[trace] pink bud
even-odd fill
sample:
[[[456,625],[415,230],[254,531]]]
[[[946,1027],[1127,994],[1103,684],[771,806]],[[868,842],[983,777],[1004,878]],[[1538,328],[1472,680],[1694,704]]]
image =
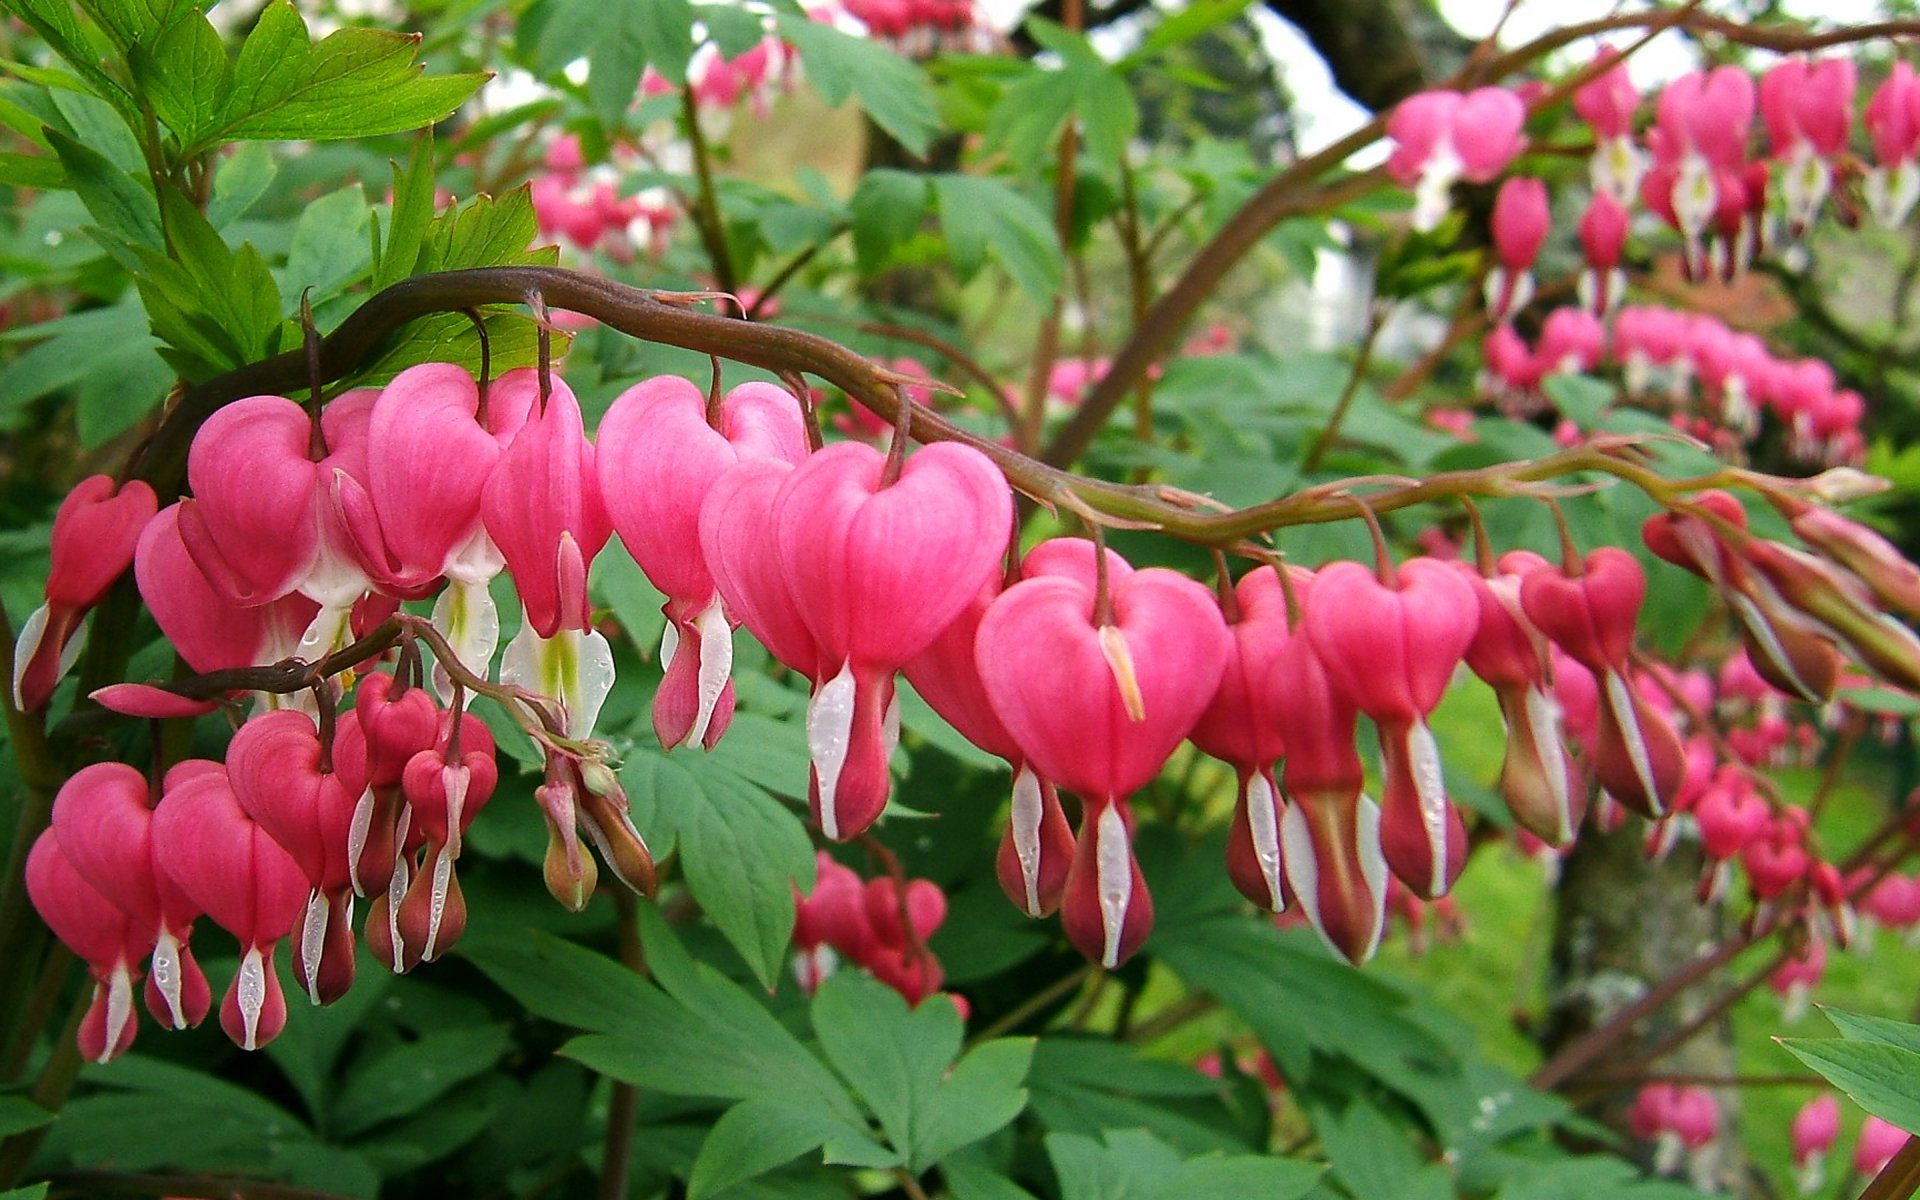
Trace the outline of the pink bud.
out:
[[[1511,272],[1522,272],[1532,266],[1549,232],[1550,216],[1547,188],[1543,180],[1522,176],[1515,176],[1506,180],[1497,193],[1492,218],[1492,231],[1495,249],[1501,263]]]
[[[219,706],[215,702],[198,700],[154,686],[134,683],[121,683],[97,689],[88,696],[106,709],[130,716],[154,719],[166,719],[198,716],[216,711]]]
[[[81,620],[131,562],[140,532],[157,510],[152,487],[136,479],[118,490],[110,476],[94,475],[78,484],[57,509],[51,538],[51,569],[45,585],[46,603],[24,622],[15,645],[13,685],[16,705],[26,712],[43,707],[77,656],[81,644],[74,639]]]
[[[1596,193],[1579,223],[1578,234],[1587,264],[1596,271],[1607,272],[1619,267],[1630,226],[1629,214],[1625,208],[1605,193]]]
[[[1804,1166],[1812,1157],[1830,1152],[1837,1140],[1840,1123],[1840,1108],[1837,1098],[1831,1093],[1823,1093],[1804,1104],[1795,1115],[1791,1131],[1793,1160],[1797,1166]]]

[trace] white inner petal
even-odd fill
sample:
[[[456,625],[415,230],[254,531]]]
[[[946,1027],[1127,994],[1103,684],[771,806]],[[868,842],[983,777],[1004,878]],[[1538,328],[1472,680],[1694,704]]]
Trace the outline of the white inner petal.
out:
[[[235,982],[237,1001],[243,1020],[244,1037],[242,1048],[251,1052],[258,1047],[258,1025],[267,998],[266,963],[261,947],[255,946],[249,948],[242,960]]]
[[[430,894],[429,924],[426,942],[422,949],[422,960],[431,961],[435,958],[439,932],[445,913],[447,897],[453,872],[453,859],[450,853],[444,851],[434,856],[433,870]]]
[[[1263,772],[1255,772],[1248,780],[1244,801],[1255,854],[1269,891],[1271,911],[1278,912],[1284,908],[1285,902],[1282,881],[1282,857],[1275,811],[1275,799],[1272,786]]]
[[[116,964],[107,983],[107,1006],[104,1048],[100,1061],[104,1063],[111,1058],[128,1024],[133,1018],[132,970],[124,961]]]
[[[449,574],[449,585],[436,600],[431,622],[443,634],[461,665],[471,673],[484,678],[490,673],[492,659],[498,644],[500,628],[498,612],[488,586],[488,577],[471,580]],[[452,701],[452,685],[444,664],[436,664],[433,674],[434,689],[444,704]]]
[[[407,855],[403,854],[398,859],[388,890],[386,920],[393,950],[393,969],[396,974],[404,973],[405,962],[404,951],[404,941],[398,923],[398,916],[411,880],[411,864]],[[404,844],[403,836],[400,844]]]
[[[313,889],[310,893],[305,906],[300,934],[300,961],[304,964],[308,995],[311,1003],[317,1006],[321,1003],[317,986],[324,949],[329,910],[327,898],[319,889]]]
[[[351,884],[355,895],[365,895],[365,888],[360,877],[360,864],[369,835],[375,801],[372,789],[369,785],[362,793],[357,801],[350,822],[348,833],[347,850]]]
[[[1025,911],[1029,917],[1041,916],[1041,904],[1038,891],[1041,849],[1040,833],[1044,815],[1044,802],[1039,778],[1023,763],[1015,772],[1009,827],[1025,890]]]
[[[850,664],[844,664],[838,674],[817,689],[809,702],[807,717],[807,740],[816,775],[822,830],[830,840],[838,840],[839,825],[835,808],[835,793],[849,750],[855,699],[855,685]]]
[[[1605,695],[1619,728],[1635,774],[1655,815],[1659,815],[1664,808],[1664,799],[1657,788],[1648,750],[1628,690],[1628,684],[1618,672],[1609,670],[1605,672]]]
[[[1095,853],[1097,889],[1104,935],[1102,965],[1111,970],[1118,965],[1125,920],[1130,905],[1132,890],[1132,860],[1125,823],[1114,803],[1103,808],[1097,821]]]
[[[680,637],[676,622],[670,619],[664,624],[659,655],[659,663],[663,672],[670,668],[678,652]]]
[[[187,1022],[182,1003],[183,970],[180,959],[180,943],[164,925],[159,931],[150,964],[152,980],[167,1005],[173,1026],[177,1030],[187,1028]]]
[[[717,593],[695,618],[694,625],[700,636],[700,655],[697,685],[698,706],[694,723],[683,745],[693,747],[703,743],[719,700],[730,678],[733,650],[732,631]]]
[[[1562,732],[1562,710],[1558,702],[1542,688],[1530,685],[1526,690],[1525,703],[1529,718],[1529,729],[1537,758],[1541,764],[1555,805],[1556,817],[1556,843],[1564,843],[1572,837],[1571,818],[1571,798],[1569,794],[1565,744]]]
[[[44,603],[33,611],[22,626],[15,642],[12,685],[15,708],[22,710],[27,708],[21,689],[26,670],[44,636],[50,609]]]
[[[1429,842],[1432,871],[1430,895],[1435,898],[1445,894],[1448,887],[1447,872],[1448,800],[1437,744],[1427,724],[1422,720],[1414,723],[1407,736],[1406,746],[1410,776],[1416,790],[1423,828]]]

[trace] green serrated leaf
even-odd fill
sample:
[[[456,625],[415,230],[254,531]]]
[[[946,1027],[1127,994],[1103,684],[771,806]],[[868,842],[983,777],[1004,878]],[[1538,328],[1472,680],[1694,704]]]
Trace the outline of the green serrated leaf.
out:
[[[1027,1094],[1022,1085],[1032,1058],[1031,1040],[1003,1039],[977,1047],[957,1064],[951,1062],[960,1045],[961,1027],[957,1008],[933,998],[910,1011],[898,993],[867,976],[839,971],[822,984],[811,1007],[813,1024],[827,1058],[868,1104],[911,1171],[920,1172],[947,1155],[1005,1126],[1025,1107]]]
[[[857,1129],[864,1121],[839,1080],[756,999],[710,966],[689,959],[670,928],[651,905],[640,906],[641,943],[647,948],[649,968],[672,1002],[661,1006],[649,1022],[606,1034],[576,1038],[563,1048],[563,1053],[606,1075],[670,1094],[745,1100],[776,1094],[833,1115],[838,1120]]]
[[[712,762],[693,757],[686,770],[696,789],[675,796],[673,820],[687,883],[705,913],[736,948],[765,988],[773,989],[782,970],[794,919],[793,887],[810,890],[815,864],[812,842],[797,815],[755,785]]]
[[[216,229],[224,230],[232,222],[244,215],[266,192],[279,168],[267,146],[257,143],[244,143],[235,148],[215,172],[213,190],[206,213],[209,223]]]
[[[821,1112],[774,1098],[749,1099],[731,1107],[712,1125],[695,1160],[688,1181],[688,1200],[700,1200],[759,1176],[827,1143],[831,1139],[847,1136],[865,1139],[866,1129],[850,1127]]]
[[[393,203],[380,256],[372,280],[373,289],[379,290],[409,277],[421,253],[426,234],[434,215],[434,166],[433,139],[430,133],[416,141],[413,154],[405,170],[393,163]]]
[[[1894,1046],[1920,1054],[1920,1025],[1863,1014],[1858,1014],[1823,1006],[1820,1010],[1839,1030],[1845,1039]]]
[[[354,184],[316,199],[305,207],[295,225],[285,271],[291,313],[297,312],[299,293],[310,287],[315,305],[337,294],[356,280],[368,269],[371,251],[367,232],[371,214],[360,185]]]
[[[129,57],[134,76],[162,122],[171,130],[182,146],[196,146],[218,127],[226,108],[233,70],[219,34],[205,17],[194,14],[173,24],[150,49],[137,45]]]
[[[48,135],[67,178],[88,211],[104,230],[130,243],[158,250],[163,244],[159,211],[153,192],[140,180],[119,168],[91,148],[50,129]]]
[[[926,177],[920,174],[888,168],[867,171],[861,178],[848,204],[858,266],[863,274],[872,274],[886,265],[897,247],[913,237],[925,213],[928,194]]]
[[[432,1030],[413,1041],[396,1045],[359,1062],[346,1079],[332,1114],[331,1128],[349,1136],[427,1107],[464,1082],[487,1072],[512,1045],[506,1026],[486,1024]]]
[[[486,81],[485,75],[424,76],[415,61],[420,37],[358,27],[341,28],[314,45],[301,18],[288,0],[277,0],[263,11],[232,67],[232,87],[218,121],[189,150],[224,140],[319,140],[366,137],[415,129],[448,116]]]
[[[966,263],[977,263],[983,247],[992,253],[1020,288],[1037,301],[1048,301],[1059,289],[1063,273],[1061,253],[1053,230],[1045,215],[1023,195],[1001,181],[958,174],[940,174],[933,179],[943,228],[955,261],[964,278]]]
[[[637,974],[616,960],[541,931],[527,930],[523,936],[494,940],[463,939],[457,951],[529,1011],[548,1020],[581,1030],[612,1033],[641,1029],[671,1015],[672,1003],[656,989],[648,988]]]
[[[940,124],[931,89],[923,70],[907,59],[868,39],[857,37],[800,14],[783,13],[778,16],[778,34],[798,50],[811,84],[829,106],[837,106],[853,95],[872,120],[915,155],[923,154]]]

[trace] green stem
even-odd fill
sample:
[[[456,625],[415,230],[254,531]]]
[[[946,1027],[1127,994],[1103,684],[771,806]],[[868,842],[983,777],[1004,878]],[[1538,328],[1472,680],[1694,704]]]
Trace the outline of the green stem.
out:
[[[1384,323],[1385,313],[1377,305],[1370,314],[1368,324],[1343,388],[1326,423],[1313,442],[1302,467],[1303,474],[1310,475],[1318,471],[1336,439],[1343,422],[1371,364],[1372,356]]]
[[[683,119],[695,168],[698,191],[693,215],[711,264],[718,290],[730,293],[736,292],[737,279],[726,238],[724,222],[719,209],[711,165],[711,152],[699,123],[697,110],[690,87],[683,90]]]
[[[62,1107],[78,1076],[82,1063],[77,1041],[77,1033],[88,1006],[88,999],[83,995],[73,1008],[72,1013],[57,1036],[47,1060],[27,1097],[43,1109],[57,1113]],[[11,1188],[18,1183],[31,1163],[40,1145],[51,1129],[50,1124],[15,1134],[0,1142],[0,1189]]]

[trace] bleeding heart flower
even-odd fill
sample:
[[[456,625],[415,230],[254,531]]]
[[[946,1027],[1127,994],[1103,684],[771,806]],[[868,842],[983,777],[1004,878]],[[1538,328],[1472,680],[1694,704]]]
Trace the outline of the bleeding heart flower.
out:
[[[313,1004],[328,1004],[345,994],[354,981],[354,940],[350,922],[353,875],[350,842],[357,809],[368,784],[363,771],[341,772],[319,736],[312,720],[299,711],[268,713],[246,722],[231,740],[227,756],[228,777],[234,797],[248,816],[294,859],[309,885],[293,951],[296,974]]]
[[[556,379],[544,409],[529,419],[502,456],[483,492],[482,515],[488,534],[503,555],[521,598],[526,620],[504,657],[500,678],[560,702],[566,712],[569,737],[587,737],[614,679],[611,649],[603,635],[591,631],[587,568],[613,532],[600,495],[593,448],[587,440],[578,403],[564,383]]]
[[[16,706],[26,712],[43,707],[84,646],[80,622],[131,562],[140,532],[155,514],[157,503],[150,485],[135,479],[119,489],[108,475],[94,475],[77,485],[56,511],[51,540],[51,569],[45,585],[45,601],[23,624],[15,644],[13,689]]]
[[[1312,639],[1297,628],[1274,667],[1282,734],[1288,750],[1281,779],[1288,801],[1281,818],[1281,844],[1287,887],[1316,931],[1331,949],[1356,965],[1365,961],[1376,950],[1385,922],[1389,877],[1380,839],[1380,809],[1362,793],[1365,771],[1355,748],[1356,709],[1321,662]],[[1309,605],[1315,577],[1302,572],[1293,574],[1294,591],[1302,606]]]
[[[52,827],[67,861],[97,891],[131,920],[134,929],[153,946],[152,971],[146,986],[146,1004],[156,1020],[179,1030],[200,1023],[211,1005],[208,984],[189,947],[193,922],[201,911],[156,863],[151,829],[154,797],[145,776],[128,765],[108,762],[85,766],[59,788],[52,811]]]
[[[1479,625],[1464,657],[1469,667],[1495,690],[1507,733],[1499,790],[1519,824],[1552,847],[1569,845],[1584,814],[1586,791],[1565,745],[1562,713],[1550,683],[1551,660],[1546,639],[1525,615],[1519,598],[1523,576],[1545,564],[1540,555],[1518,550],[1501,557],[1495,574],[1486,578],[1469,569],[1462,569],[1479,602]]]
[[[244,1049],[253,1050],[277,1037],[286,1020],[285,1002],[272,961],[275,945],[295,929],[305,908],[309,887],[299,864],[238,804],[225,769],[202,769],[179,778],[170,777],[152,824],[156,860],[186,895],[243,945],[241,965],[221,1005],[221,1023],[230,1038]]]
[[[1217,604],[1205,588],[1173,572],[1109,570],[1106,607],[1082,573],[1033,575],[1006,591],[984,615],[976,641],[977,664],[996,713],[1041,775],[1080,795],[1085,808],[1062,911],[1065,931],[1083,953],[1111,969],[1133,954],[1151,925],[1151,901],[1132,855],[1126,797],[1150,781],[1208,706],[1225,668],[1230,639]]]
[[[1278,663],[1294,636],[1286,591],[1276,568],[1262,566],[1244,575],[1234,589],[1234,612],[1229,614],[1230,651],[1218,690],[1191,732],[1192,741],[1203,751],[1234,765],[1239,781],[1239,799],[1227,847],[1227,870],[1237,889],[1251,901],[1277,913],[1287,906],[1280,830],[1285,806],[1276,776],[1277,762],[1286,751],[1280,716],[1286,699],[1278,694]]]
[[[292,654],[318,608],[312,601],[293,593],[264,606],[242,607],[225,598],[202,571],[184,544],[178,524],[182,510],[194,502],[184,501],[162,510],[141,532],[134,558],[135,576],[143,599],[181,658],[198,673],[272,663]]]
[[[784,478],[772,506],[776,552],[792,599],[818,651],[807,731],[813,760],[811,796],[816,817],[829,838],[843,840],[864,831],[881,813],[890,790],[887,763],[898,734],[892,675],[951,623],[998,568],[1012,525],[1012,497],[1002,474],[983,453],[955,443],[936,443],[910,456],[894,481],[885,479],[887,457],[864,443],[838,443],[811,456]]]
[[[1464,865],[1467,846],[1464,822],[1447,797],[1437,746],[1427,723],[1478,628],[1480,605],[1472,587],[1443,561],[1416,558],[1400,566],[1387,583],[1356,562],[1333,563],[1318,572],[1305,608],[1304,627],[1336,687],[1379,726],[1383,769],[1382,846],[1396,876],[1419,897],[1429,899],[1445,894]]]
[[[35,909],[60,941],[87,963],[96,987],[76,1037],[82,1054],[90,1061],[105,1063],[129,1048],[136,1032],[132,990],[140,972],[136,964],[153,948],[152,934],[93,887],[68,859],[54,830],[42,831],[26,859],[25,884]]]
[[[196,501],[181,511],[179,531],[191,556],[214,587],[231,604],[255,607],[294,592],[312,567],[319,552],[319,524],[313,507],[320,492],[318,465],[310,455],[314,435],[310,416],[301,406],[280,396],[253,396],[219,408],[197,431],[188,455],[188,480]]]
[[[637,564],[666,596],[667,626],[661,654],[665,675],[654,703],[654,727],[663,747],[713,745],[725,731],[732,712],[731,628],[699,542],[701,505],[718,477],[738,461],[763,457],[797,465],[808,454],[805,426],[798,404],[786,390],[757,381],[732,388],[709,419],[707,400],[688,379],[665,376],[643,381],[618,397],[601,422],[597,450],[599,481],[612,523]]]
[[[1587,557],[1579,575],[1569,575],[1549,564],[1529,572],[1521,584],[1521,601],[1526,615],[1546,636],[1594,675],[1599,687],[1599,719],[1592,758],[1596,779],[1609,795],[1643,815],[1656,819],[1668,809],[1685,776],[1685,751],[1671,725],[1630,685],[1632,642],[1647,581],[1637,559],[1622,549],[1602,546]]]
[[[1014,771],[1011,811],[996,860],[997,874],[1006,895],[1030,917],[1049,916],[1060,904],[1073,851],[1073,837],[1053,784],[1034,772],[1014,738],[998,718],[980,675],[975,652],[979,622],[1003,588],[997,574],[979,589],[970,605],[921,653],[902,667],[906,678],[935,711],[973,744],[1008,761]]]

